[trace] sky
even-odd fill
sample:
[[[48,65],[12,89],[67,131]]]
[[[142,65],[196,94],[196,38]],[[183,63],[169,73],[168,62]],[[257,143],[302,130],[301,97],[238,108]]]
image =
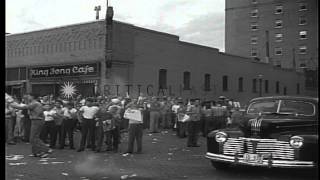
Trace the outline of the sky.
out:
[[[217,48],[224,53],[224,21],[225,0],[109,0],[109,5],[114,7],[114,20],[129,23],[137,26],[180,36],[179,40]],[[100,19],[104,19],[106,8],[106,0],[5,0],[6,4],[6,33],[17,33],[72,24],[81,23],[95,20],[95,14],[94,7],[99,5],[101,6]]]

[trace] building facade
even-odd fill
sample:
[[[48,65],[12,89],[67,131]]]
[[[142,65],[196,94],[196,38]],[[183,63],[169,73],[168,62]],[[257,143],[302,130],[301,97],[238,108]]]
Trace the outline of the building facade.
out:
[[[318,0],[226,0],[225,21],[225,52],[246,57],[250,57],[259,61],[268,62],[276,66],[288,69],[295,69],[300,72],[302,68],[313,69],[318,69]]]
[[[88,96],[103,94],[109,96],[129,95],[134,97],[141,93],[151,96],[155,95],[164,96],[178,96],[186,98],[216,99],[220,94],[244,103],[253,97],[276,95],[308,95],[309,92],[305,90],[305,79],[303,74],[290,70],[286,70],[247,58],[223,53],[217,49],[180,41],[178,36],[151,30],[120,22],[114,21],[112,33],[112,67],[106,67],[105,56],[105,20],[96,21],[18,34],[11,34],[6,36],[6,91],[11,94],[21,94],[25,92],[35,92],[41,95],[50,94],[60,95],[63,89],[69,84],[70,89],[74,88],[76,93]]]

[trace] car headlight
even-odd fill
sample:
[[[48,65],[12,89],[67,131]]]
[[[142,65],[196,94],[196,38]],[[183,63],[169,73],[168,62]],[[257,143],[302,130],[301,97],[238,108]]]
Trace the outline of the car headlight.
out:
[[[291,147],[295,148],[299,148],[303,145],[303,141],[304,139],[302,137],[298,136],[294,136],[290,138],[290,143]]]
[[[215,136],[215,140],[220,143],[225,142],[227,139],[227,134],[223,132],[217,132]]]

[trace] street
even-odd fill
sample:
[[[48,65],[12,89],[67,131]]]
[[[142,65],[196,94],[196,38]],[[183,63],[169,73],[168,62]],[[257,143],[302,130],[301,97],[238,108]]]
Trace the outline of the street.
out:
[[[63,150],[55,150],[53,154],[48,158],[40,159],[41,158],[30,157],[31,151],[30,144],[22,143],[15,145],[6,145],[6,180],[75,180],[122,179],[165,179],[212,180],[228,179],[247,180],[264,179],[262,180],[275,179],[283,180],[301,179],[305,180],[310,179],[317,179],[315,171],[300,170],[249,168],[240,167],[225,171],[217,171],[211,166],[210,161],[204,158],[206,150],[206,141],[202,136],[199,140],[201,147],[197,148],[187,148],[185,145],[186,139],[181,139],[177,137],[173,131],[169,130],[156,134],[148,134],[145,130],[143,140],[143,154],[121,154],[126,151],[127,141],[127,137],[124,133],[120,147],[121,152],[117,153],[105,152],[97,153],[87,150],[83,152],[79,153],[74,150],[69,150],[68,147]],[[77,132],[75,137],[76,143],[76,147],[78,147],[80,134]]]

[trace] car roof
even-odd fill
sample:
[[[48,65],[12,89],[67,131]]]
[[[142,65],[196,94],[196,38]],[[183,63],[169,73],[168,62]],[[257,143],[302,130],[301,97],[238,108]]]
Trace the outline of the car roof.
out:
[[[259,100],[274,99],[290,100],[300,100],[313,101],[318,103],[318,98],[314,97],[302,96],[269,96],[267,97],[260,97],[252,99],[250,102]]]

